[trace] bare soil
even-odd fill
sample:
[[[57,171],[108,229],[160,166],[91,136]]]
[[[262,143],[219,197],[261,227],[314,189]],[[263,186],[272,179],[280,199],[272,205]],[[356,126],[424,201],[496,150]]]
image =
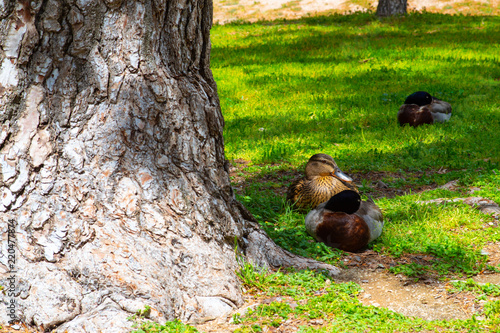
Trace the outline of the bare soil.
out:
[[[294,19],[306,16],[330,14],[331,13],[346,13],[360,11],[375,11],[378,1],[362,0],[214,0],[214,22],[223,24],[234,21],[245,21],[254,22],[260,20],[270,20],[278,18]],[[499,15],[500,4],[500,0],[473,0],[469,1],[461,0],[408,0],[408,11],[420,11],[425,10],[429,12],[434,12],[446,14],[495,15]]]

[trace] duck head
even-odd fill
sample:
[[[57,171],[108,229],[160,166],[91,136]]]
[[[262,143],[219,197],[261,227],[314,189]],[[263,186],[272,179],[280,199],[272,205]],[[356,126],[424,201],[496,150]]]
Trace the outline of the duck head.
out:
[[[317,177],[323,177],[332,176],[338,179],[343,182],[351,182],[354,180],[342,172],[335,162],[332,157],[326,154],[320,153],[312,156],[309,160],[306,166],[305,171],[306,178],[311,179]]]
[[[320,153],[312,156],[306,165],[305,172],[305,176],[297,180],[290,185],[287,191],[287,201],[294,205],[295,209],[308,209],[316,207],[320,204],[324,203],[329,200],[332,196],[344,190],[349,189],[357,191],[356,186],[351,178],[342,172],[336,164],[332,157],[326,154]]]
[[[331,197],[326,203],[324,208],[333,212],[342,212],[348,214],[352,214],[356,212],[359,208],[361,204],[361,199],[360,194],[356,192],[351,190],[345,190]]]
[[[433,98],[428,92],[422,91],[418,91],[408,96],[405,101],[404,104],[415,104],[421,107],[432,103],[433,99]]]

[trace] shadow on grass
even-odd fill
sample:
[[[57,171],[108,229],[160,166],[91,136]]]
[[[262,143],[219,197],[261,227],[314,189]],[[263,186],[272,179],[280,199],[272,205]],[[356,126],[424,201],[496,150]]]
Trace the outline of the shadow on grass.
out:
[[[351,167],[369,170],[373,166],[367,161],[376,158],[376,165],[389,166],[394,170],[413,166],[400,160],[417,160],[422,168],[437,167],[458,168],[464,166],[448,162],[455,156],[461,159],[485,159],[499,155],[498,113],[500,104],[496,98],[500,76],[500,64],[494,40],[500,33],[500,20],[496,17],[451,16],[435,14],[417,14],[397,20],[381,22],[367,14],[350,15],[299,20],[300,24],[333,26],[330,30],[309,30],[305,33],[296,30],[276,29],[248,37],[255,46],[214,47],[212,57],[216,68],[233,67],[238,71],[248,90],[256,91],[257,97],[250,103],[241,100],[240,91],[225,88],[223,82],[219,85],[222,108],[226,118],[225,139],[229,152],[262,148],[254,163],[288,160],[300,152],[304,153],[317,150],[342,152],[336,157],[342,159],[345,155],[341,149],[334,149],[331,144],[342,144],[352,151],[360,150],[358,159],[345,158]],[[451,123],[432,129],[401,130],[396,124],[396,112],[409,93],[423,89],[452,104],[454,112]],[[378,145],[385,142],[387,146],[404,147],[401,153],[380,155]],[[434,143],[425,142],[426,135],[435,136]],[[373,26],[369,32],[360,21]],[[474,142],[491,143],[479,146]],[[365,149],[353,146],[363,144]],[[407,59],[418,59],[414,63]]]
[[[478,51],[493,49],[500,32],[500,18],[495,16],[453,16],[441,14],[416,14],[406,17],[380,21],[373,15],[362,13],[350,15],[337,15],[282,22],[245,24],[240,26],[256,32],[238,38],[234,46],[218,47],[215,41],[212,50],[212,59],[217,66],[244,66],[278,64],[289,61],[307,63],[342,63],[360,59],[342,51],[343,46],[364,52],[368,46],[373,49],[402,50],[412,49],[416,52],[421,52],[428,48],[438,48],[456,53],[460,50],[454,46],[459,45],[463,48]],[[498,55],[492,54],[485,57],[498,61]],[[319,56],[310,58],[311,53]],[[323,29],[313,29],[318,25]]]
[[[452,170],[467,169],[474,173],[478,169],[500,169],[500,133],[496,132],[498,125],[498,116],[493,113],[484,112],[482,117],[460,114],[453,116],[448,124],[425,125],[415,129],[408,127],[401,128],[395,124],[395,112],[392,120],[388,117],[380,119],[372,115],[365,119],[368,125],[362,126],[358,124],[352,125],[345,121],[331,120],[323,120],[320,126],[316,120],[303,121],[279,119],[279,117],[271,117],[266,121],[261,118],[259,124],[269,128],[255,136],[244,134],[235,137],[235,133],[226,133],[225,139],[228,145],[247,147],[258,145],[260,156],[254,163],[278,163],[289,160],[298,152],[309,152],[310,156],[319,152],[330,154],[345,172],[391,171],[421,171],[444,168]],[[230,131],[238,132],[237,128],[233,128],[230,120],[227,125]],[[271,127],[273,122],[277,123],[276,128]]]
[[[466,182],[500,167],[500,104],[497,99],[500,68],[496,39],[500,34],[499,17],[452,16],[426,13],[410,15],[399,19],[380,20],[369,14],[312,18],[299,20],[215,28],[223,30],[232,27],[243,36],[226,47],[213,46],[212,61],[215,78],[218,70],[225,71],[218,83],[222,109],[226,119],[225,138],[227,155],[240,157],[241,152],[252,151],[252,163],[286,163],[285,169],[296,175],[289,163],[305,163],[312,154],[320,152],[331,154],[346,173],[382,172],[396,173],[402,183],[408,173],[423,174],[422,179],[412,182],[444,182],[454,179]],[[313,240],[306,232],[303,223],[304,215],[288,210],[283,201],[284,195],[276,195],[276,186],[286,187],[293,178],[289,177],[270,185],[262,180],[263,173],[256,172],[247,176],[244,192],[238,197],[257,218],[268,234],[281,246],[295,253],[338,264],[341,253]],[[416,128],[400,127],[396,124],[396,112],[408,94],[422,88],[453,104],[453,115],[449,123]],[[484,263],[475,248],[455,240],[427,238],[420,247],[410,243],[402,252],[422,252],[438,258],[435,270],[457,269],[467,273],[473,272]],[[391,221],[403,221],[406,217],[403,210],[393,209]],[[373,245],[387,244],[389,251],[397,251],[397,245],[383,239]],[[441,178],[425,175],[443,169],[449,170]],[[226,83],[236,78],[240,80],[238,88]],[[250,102],[243,98],[248,91],[253,95]]]

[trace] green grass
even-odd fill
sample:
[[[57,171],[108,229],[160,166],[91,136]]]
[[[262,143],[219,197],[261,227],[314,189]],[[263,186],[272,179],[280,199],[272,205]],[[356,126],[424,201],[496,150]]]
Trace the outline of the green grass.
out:
[[[500,203],[500,71],[500,17],[492,17],[414,13],[402,18],[379,19],[370,13],[357,14],[306,18],[301,20],[215,26],[212,30],[212,67],[226,124],[224,132],[226,157],[236,165],[239,160],[247,160],[246,166],[238,168],[239,183],[238,198],[252,212],[266,232],[282,247],[295,253],[340,266],[345,253],[317,242],[304,231],[304,214],[292,210],[284,201],[283,191],[302,170],[308,158],[318,152],[331,154],[344,172],[361,177],[360,188],[366,192],[376,192],[374,181],[362,179],[367,174],[378,174],[394,196],[386,197],[379,192],[375,202],[383,209],[386,223],[382,236],[368,247],[394,259],[417,254],[432,258],[426,264],[402,261],[388,270],[396,274],[403,274],[416,279],[431,276],[444,280],[472,276],[486,270],[498,271],[498,267],[491,267],[481,250],[490,243],[500,242],[498,220],[462,203],[422,204],[418,202],[439,198],[482,196]],[[500,307],[499,302],[489,302],[484,307],[485,320],[427,321],[403,316],[384,309],[363,306],[356,299],[358,285],[326,283],[323,275],[303,272],[267,274],[244,265],[239,275],[250,292],[288,297],[286,301],[263,305],[236,318],[242,332],[259,332],[266,326],[278,327],[288,319],[322,318],[325,324],[315,328],[308,324],[300,328],[301,332],[370,331],[498,331]],[[453,105],[453,115],[449,123],[416,128],[398,127],[395,115],[408,94],[423,89]],[[437,187],[453,180],[457,181],[455,191]],[[309,280],[312,287],[303,286],[304,273]],[[301,305],[291,308],[290,301]]]
[[[238,313],[234,315],[233,322],[241,326],[234,332],[258,332],[263,331],[264,327],[278,327],[288,320],[292,320],[299,325],[299,332],[365,332],[374,330],[380,332],[404,332],[427,331],[466,332],[497,331],[500,323],[500,307],[498,301],[486,303],[485,308],[485,318],[480,321],[473,317],[467,320],[433,321],[427,321],[419,318],[407,317],[383,308],[362,305],[356,297],[361,289],[356,283],[332,283],[324,274],[307,271],[293,272],[285,274],[279,272],[272,274],[252,270],[252,266],[244,265],[240,276],[248,289],[257,288],[261,291],[263,282],[268,286],[260,296],[266,297],[280,295],[276,300],[267,304],[261,304],[243,314]],[[307,324],[312,320],[319,320],[324,324],[320,327],[315,327]]]
[[[491,142],[492,137],[497,138],[499,103],[497,97],[500,74],[499,47],[494,38],[500,36],[499,19],[495,17],[450,16],[434,14],[413,14],[405,18],[381,21],[369,13],[304,19],[299,21],[216,26],[212,30],[212,66],[226,123],[225,132],[226,154],[229,159],[245,158],[257,164],[289,161],[297,165],[319,150],[331,155],[351,171],[386,170],[425,170],[442,167],[450,169],[491,167],[499,162],[500,144],[476,145],[475,142]],[[407,95],[419,89],[424,89],[453,104],[454,114],[450,124],[401,129],[396,123],[395,114]]]
[[[162,325],[152,321],[148,320],[140,320],[134,319],[135,323],[136,329],[131,332],[134,333],[193,333],[200,332],[192,326],[183,323],[178,320],[170,321]]]
[[[382,179],[391,189],[403,189],[407,193],[393,198],[378,197],[376,202],[384,211],[386,225],[382,237],[370,246],[375,250],[397,258],[406,253],[432,255],[436,259],[426,266],[393,267],[393,272],[418,276],[425,273],[474,275],[486,268],[486,257],[479,253],[487,243],[500,241],[497,223],[492,217],[481,213],[462,203],[439,205],[420,205],[417,201],[445,197],[449,198],[467,196],[470,188],[476,188],[475,196],[483,196],[500,203],[500,103],[498,99],[500,88],[500,45],[495,42],[500,36],[500,17],[489,17],[414,13],[402,18],[379,19],[367,12],[351,15],[336,15],[295,20],[214,26],[212,30],[212,67],[226,124],[224,132],[226,155],[230,162],[239,159],[250,161],[243,173],[245,186],[238,197],[254,214],[268,234],[281,246],[293,252],[337,264],[343,253],[315,242],[305,232],[302,214],[291,211],[277,194],[277,188],[284,188],[293,180],[291,173],[303,170],[304,164],[311,155],[320,152],[332,155],[344,172],[361,175],[375,171],[386,176]],[[453,105],[453,115],[449,123],[416,128],[398,127],[395,114],[406,96],[417,90],[426,90]],[[432,188],[457,179],[457,191],[437,189],[414,194],[410,189],[425,186]],[[361,189],[370,192],[374,185],[362,179]]]
[[[147,305],[144,310],[139,310],[133,315],[127,318],[131,322],[134,329],[131,333],[194,333],[199,332],[197,329],[190,325],[182,323],[181,321],[177,319],[172,321],[168,321],[163,325],[147,319],[150,315],[152,309]]]
[[[391,200],[382,198],[379,203],[386,213],[385,217],[389,224],[384,231],[383,235],[376,244],[375,248],[387,254],[397,257],[404,253],[419,253],[428,254],[437,258],[433,265],[434,270],[444,275],[454,272],[470,275],[478,273],[486,267],[486,256],[480,254],[482,248],[489,242],[496,242],[500,240],[500,234],[498,228],[489,226],[486,222],[493,219],[483,214],[462,203],[442,205],[422,205],[414,202],[422,197],[446,196],[445,192],[436,190],[424,195],[413,195],[395,198]],[[396,267],[392,270],[399,273]]]
[[[451,293],[456,293],[464,291],[469,291],[478,294],[484,298],[486,296],[496,296],[496,297],[500,296],[500,286],[495,284],[490,283],[486,283],[482,284],[475,281],[471,279],[467,279],[466,281],[450,281],[452,288],[447,291]]]

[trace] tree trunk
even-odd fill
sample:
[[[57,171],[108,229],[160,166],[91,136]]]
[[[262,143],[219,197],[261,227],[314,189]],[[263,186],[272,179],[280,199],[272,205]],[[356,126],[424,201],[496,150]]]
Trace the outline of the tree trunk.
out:
[[[376,13],[378,16],[383,17],[391,16],[396,15],[405,15],[407,12],[407,0],[379,0]]]
[[[176,318],[193,322],[207,320],[228,312],[243,302],[236,274],[235,238],[248,260],[267,267],[290,266],[328,269],[334,275],[337,268],[293,255],[278,248],[257,225],[241,204],[235,200],[225,165],[222,131],[223,123],[216,87],[209,66],[210,45],[209,32],[212,22],[212,0],[44,0],[0,2],[0,218],[2,230],[1,285],[12,286],[12,291],[1,295],[0,322],[5,323],[13,319],[10,302],[14,302],[14,317],[27,324],[59,331],[109,331],[129,328],[131,323],[125,317],[147,305],[152,306],[151,319],[162,321]]]

